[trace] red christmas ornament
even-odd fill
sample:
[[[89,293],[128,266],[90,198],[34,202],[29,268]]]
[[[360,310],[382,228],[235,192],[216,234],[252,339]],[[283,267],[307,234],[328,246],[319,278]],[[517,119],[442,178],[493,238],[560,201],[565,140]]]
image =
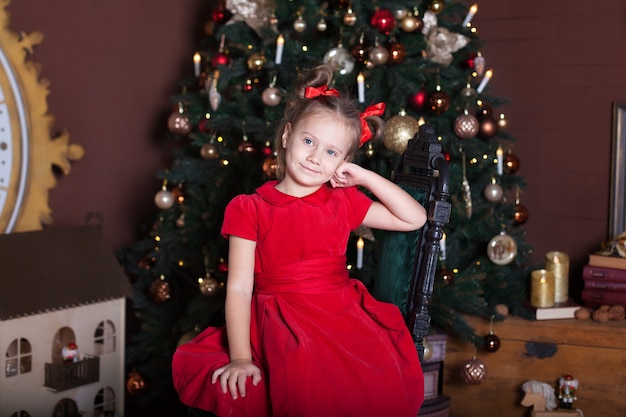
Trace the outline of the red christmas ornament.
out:
[[[395,26],[396,22],[395,18],[392,12],[388,10],[384,9],[380,9],[373,13],[370,21],[371,25],[378,29],[381,32],[387,35],[391,32]]]
[[[139,394],[144,391],[146,387],[145,381],[143,377],[139,372],[133,371],[128,376],[126,383],[126,388],[128,393],[132,395]]]
[[[268,157],[272,155],[273,154],[273,150],[271,145],[268,143],[266,143],[262,148],[261,152],[264,157]]]
[[[222,273],[227,273],[228,271],[228,264],[222,259],[221,259],[219,264],[218,265],[218,271]]]
[[[408,103],[411,108],[419,112],[423,111],[427,98],[427,91],[423,86],[418,92],[410,96],[409,95]]]
[[[461,67],[463,68],[470,69],[474,69],[475,65],[474,59],[475,59],[477,55],[474,51],[472,54],[471,52],[469,56],[466,60],[462,61],[461,62]]]
[[[450,163],[451,157],[450,153],[444,150],[445,151],[442,151],[443,156],[446,161]]]
[[[496,352],[500,347],[501,343],[500,338],[491,332],[489,334],[484,337],[485,345],[484,343],[484,348],[487,352],[492,353]]]
[[[232,17],[232,13],[226,8],[225,9],[224,5],[219,5],[219,6],[215,8],[212,12],[212,21],[220,25],[224,23]]]
[[[198,130],[201,132],[206,133],[211,131],[209,120],[210,119],[203,118],[198,124]]]
[[[222,52],[217,52],[211,59],[211,65],[216,68],[220,66],[228,66],[230,63],[230,57],[226,54]]]

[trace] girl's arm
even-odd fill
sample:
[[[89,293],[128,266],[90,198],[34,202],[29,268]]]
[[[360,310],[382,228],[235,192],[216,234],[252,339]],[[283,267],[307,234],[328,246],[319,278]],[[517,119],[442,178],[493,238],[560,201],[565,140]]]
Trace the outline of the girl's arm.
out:
[[[252,385],[257,385],[261,379],[260,369],[252,363],[250,340],[251,301],[254,277],[255,250],[256,242],[234,236],[229,236],[229,267],[225,309],[227,334],[229,349],[230,363],[216,370],[212,376],[212,383],[216,383],[219,378],[223,393],[230,392],[233,399],[237,398],[239,392],[242,396],[246,396],[245,382],[248,377],[252,377]]]
[[[373,202],[363,221],[364,226],[383,230],[406,231],[416,230],[423,226],[427,218],[425,210],[421,204],[400,187],[376,173],[349,162],[344,162],[337,169],[335,174],[331,180],[331,184],[336,187],[347,187],[357,185],[363,186],[376,196],[379,201]]]

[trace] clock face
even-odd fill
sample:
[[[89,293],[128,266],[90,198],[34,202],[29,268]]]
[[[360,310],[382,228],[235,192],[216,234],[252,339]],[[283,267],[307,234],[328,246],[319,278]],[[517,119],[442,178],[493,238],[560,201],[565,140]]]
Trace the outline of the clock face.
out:
[[[65,174],[69,173],[70,161],[80,159],[84,150],[78,145],[70,144],[67,131],[52,139],[50,132],[53,118],[47,112],[48,81],[39,78],[40,69],[30,58],[34,49],[43,39],[43,35],[37,32],[17,34],[9,30],[8,14],[5,9],[8,1],[0,5],[0,233],[6,233],[41,229],[44,224],[51,223],[51,211],[48,205],[48,196],[50,189],[56,185],[56,178],[52,168],[56,167]]]
[[[26,115],[27,111],[24,106],[24,98],[20,90],[18,81],[5,52],[0,49],[0,230],[6,233],[14,229],[20,215],[20,210],[26,192],[29,168],[29,134]]]

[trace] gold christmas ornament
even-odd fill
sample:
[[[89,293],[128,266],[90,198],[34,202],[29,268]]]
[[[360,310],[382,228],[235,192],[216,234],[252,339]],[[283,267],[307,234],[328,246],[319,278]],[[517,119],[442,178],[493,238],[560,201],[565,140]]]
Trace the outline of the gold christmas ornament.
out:
[[[219,285],[218,281],[214,278],[208,273],[207,273],[205,277],[198,278],[198,287],[200,291],[203,295],[208,296],[214,295],[217,291]]]
[[[343,18],[343,21],[346,26],[354,26],[357,20],[356,16],[351,8],[348,8],[348,9],[346,13]]]
[[[247,62],[247,66],[250,71],[254,71],[257,72],[262,70],[266,62],[266,59],[264,55],[259,53],[253,53],[248,57]]]
[[[303,18],[302,16],[298,16],[298,17],[294,22],[293,27],[296,32],[303,32],[306,30],[307,26],[306,22]]]
[[[419,129],[419,124],[417,120],[403,112],[398,115],[394,116],[386,122],[383,132],[383,143],[386,148],[400,154],[405,151],[409,140],[412,139]]]
[[[153,301],[159,303],[164,302],[171,298],[171,291],[169,283],[165,281],[163,277],[155,280],[151,285],[149,291]]]
[[[443,0],[433,0],[428,7],[433,12],[437,14],[441,13],[445,8],[445,1]]]

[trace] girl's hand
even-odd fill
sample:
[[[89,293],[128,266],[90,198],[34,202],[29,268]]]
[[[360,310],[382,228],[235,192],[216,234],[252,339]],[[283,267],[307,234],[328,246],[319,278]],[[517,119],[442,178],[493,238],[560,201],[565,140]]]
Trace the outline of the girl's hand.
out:
[[[356,164],[349,162],[343,162],[338,166],[330,180],[331,184],[334,188],[343,187],[350,187],[360,185],[362,180],[363,174],[366,170],[360,166]]]
[[[261,370],[249,360],[245,359],[235,360],[224,366],[215,370],[210,381],[214,384],[219,380],[222,392],[225,394],[229,391],[233,399],[237,399],[239,394],[244,398],[246,395],[246,381],[248,377],[252,377],[252,385],[257,386],[261,380]]]

